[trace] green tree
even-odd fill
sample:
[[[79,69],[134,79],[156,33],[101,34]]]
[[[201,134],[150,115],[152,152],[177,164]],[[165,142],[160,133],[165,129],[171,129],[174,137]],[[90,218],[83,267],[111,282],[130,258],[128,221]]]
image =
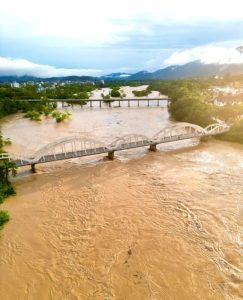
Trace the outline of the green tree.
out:
[[[111,97],[116,97],[117,98],[121,97],[120,90],[119,92],[119,87],[116,87],[112,88],[112,89],[110,93]]]

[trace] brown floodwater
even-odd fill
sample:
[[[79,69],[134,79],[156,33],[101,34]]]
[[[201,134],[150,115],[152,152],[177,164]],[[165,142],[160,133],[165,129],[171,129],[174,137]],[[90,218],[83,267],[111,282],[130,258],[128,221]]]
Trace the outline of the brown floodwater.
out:
[[[163,299],[167,300],[214,299],[243,299],[243,146],[214,140],[199,144],[195,141],[173,143],[166,146],[161,146],[157,152],[149,152],[145,149],[136,149],[117,153],[115,161],[109,161],[102,155],[54,163],[39,165],[37,174],[30,174],[28,170],[22,169],[15,180],[17,195],[4,203],[3,208],[9,210],[12,219],[1,232],[0,243],[0,299],[69,299]],[[48,118],[41,123],[35,123],[16,115],[5,118],[1,124],[4,136],[12,139],[14,145],[8,146],[8,151],[29,155],[57,137],[79,134],[103,141],[111,141],[115,138],[128,133],[140,133],[151,136],[168,123],[168,114],[166,108],[143,108],[85,109],[75,108],[70,120],[62,124],[56,124]]]

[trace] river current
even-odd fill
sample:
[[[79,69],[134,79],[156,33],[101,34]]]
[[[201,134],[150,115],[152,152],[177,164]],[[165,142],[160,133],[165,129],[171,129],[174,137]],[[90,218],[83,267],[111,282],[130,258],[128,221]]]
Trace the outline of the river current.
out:
[[[196,141],[180,142],[160,146],[158,152],[149,152],[144,148],[115,153],[115,160],[109,161],[102,155],[48,164],[37,165],[37,174],[31,174],[28,169],[19,169],[19,175],[14,180],[18,195],[9,199],[1,207],[10,211],[11,220],[0,233],[0,299],[8,300],[37,299],[108,299],[161,299],[170,300],[243,299],[243,146],[212,140],[200,144]],[[50,117],[38,123],[25,119],[19,114],[4,118],[1,123],[3,135],[14,142],[6,150],[27,156],[57,138],[76,135],[88,136],[101,141],[110,142],[116,138],[129,133],[143,134],[150,137],[170,122],[166,108],[141,108],[82,109],[77,107],[72,110],[71,120],[56,125]]]

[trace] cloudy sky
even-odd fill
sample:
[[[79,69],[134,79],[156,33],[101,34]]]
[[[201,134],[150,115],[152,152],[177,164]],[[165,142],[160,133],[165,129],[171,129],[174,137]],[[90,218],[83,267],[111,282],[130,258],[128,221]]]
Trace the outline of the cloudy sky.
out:
[[[39,76],[88,75],[98,75],[113,72],[134,72],[142,70],[154,70],[175,64],[181,64],[198,59],[205,63],[236,63],[243,62],[243,56],[235,48],[243,43],[243,0],[206,0],[202,1],[188,0],[124,0],[120,1],[112,0],[44,0],[40,1],[30,0],[0,0],[0,75],[22,75],[26,74]]]

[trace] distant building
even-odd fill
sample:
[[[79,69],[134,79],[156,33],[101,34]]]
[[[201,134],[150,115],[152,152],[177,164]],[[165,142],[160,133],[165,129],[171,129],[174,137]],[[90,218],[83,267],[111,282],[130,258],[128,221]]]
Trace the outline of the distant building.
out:
[[[20,86],[21,85],[17,82],[13,82],[12,84],[11,82],[11,87],[14,88],[19,88]]]
[[[213,104],[218,106],[233,105],[243,104],[243,93],[239,93],[241,94],[233,95],[224,95],[220,96],[220,95],[213,100]]]
[[[44,90],[44,87],[40,84],[38,84],[37,89],[38,92],[40,92]]]
[[[233,95],[234,94],[238,94],[239,92],[239,90],[235,88],[229,87],[214,87],[213,90],[215,92],[217,92],[225,94],[229,94]]]

